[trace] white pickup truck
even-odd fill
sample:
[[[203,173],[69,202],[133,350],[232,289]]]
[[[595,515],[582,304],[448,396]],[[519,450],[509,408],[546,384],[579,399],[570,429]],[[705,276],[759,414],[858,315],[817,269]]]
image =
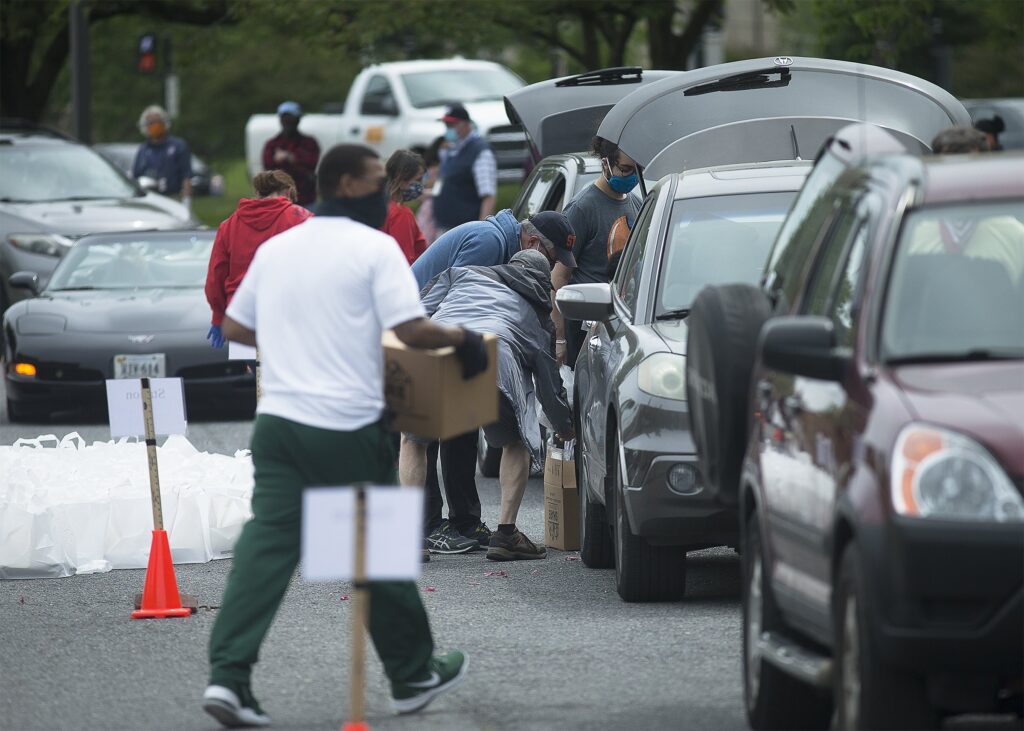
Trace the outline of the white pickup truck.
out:
[[[499,180],[519,181],[522,177],[527,150],[525,137],[520,128],[510,124],[503,103],[504,95],[525,85],[523,80],[499,63],[453,58],[444,60],[422,60],[376,64],[363,69],[352,83],[342,113],[305,114],[300,121],[300,131],[317,139],[322,152],[339,143],[360,142],[376,148],[385,159],[396,149],[407,148],[422,152],[446,130],[440,119],[446,104],[459,101],[464,104],[479,131],[488,141],[497,159]],[[280,132],[280,124],[275,114],[259,114],[251,116],[246,126],[246,158],[250,177],[262,169],[261,154],[266,141]]]

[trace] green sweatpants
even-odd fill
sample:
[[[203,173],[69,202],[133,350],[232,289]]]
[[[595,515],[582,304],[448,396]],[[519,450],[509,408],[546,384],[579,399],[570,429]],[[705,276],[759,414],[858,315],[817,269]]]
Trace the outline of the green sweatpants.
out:
[[[235,548],[233,564],[217,618],[210,637],[211,684],[232,685],[249,682],[252,667],[299,560],[303,487],[314,486],[340,486],[364,481],[377,484],[396,484],[393,447],[388,433],[376,423],[350,433],[310,427],[274,416],[258,415],[251,444],[256,477],[252,500],[253,517],[244,527]],[[370,583],[369,633],[391,682],[407,680],[422,672],[434,649],[427,616],[414,581]]]

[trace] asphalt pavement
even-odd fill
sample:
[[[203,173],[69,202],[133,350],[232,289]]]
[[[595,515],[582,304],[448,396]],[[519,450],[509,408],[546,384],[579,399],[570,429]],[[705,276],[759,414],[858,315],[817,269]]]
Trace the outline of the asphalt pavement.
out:
[[[415,716],[393,717],[381,665],[371,650],[367,678],[367,714],[372,729],[710,729],[744,729],[740,668],[739,563],[733,551],[722,549],[691,557],[689,597],[679,603],[626,606],[615,593],[613,571],[586,569],[576,554],[551,550],[544,561],[493,563],[480,554],[433,557],[418,582],[431,620],[438,650],[461,649],[472,659],[465,683]],[[130,620],[132,596],[143,588],[144,570],[124,570],[69,578],[0,582],[0,729],[215,729],[218,725],[199,708],[207,677],[206,644],[231,564],[225,561],[175,567],[181,591],[196,595],[202,608],[189,619]],[[350,587],[342,583],[306,584],[296,577],[271,629],[254,676],[254,691],[277,729],[337,729],[345,719],[348,693],[348,656]],[[229,454],[249,445],[250,421],[189,423],[188,437],[198,449]],[[12,444],[17,438],[77,431],[89,442],[110,439],[106,425],[77,423],[13,425],[0,413],[0,444]],[[542,541],[542,484],[531,479],[518,524],[532,537]],[[495,525],[500,491],[496,480],[478,478],[486,521]]]
[[[461,649],[472,659],[465,683],[414,716],[394,717],[379,660],[369,651],[366,712],[372,730],[592,730],[744,729],[740,652],[739,559],[731,549],[716,549],[689,555],[687,598],[671,604],[627,605],[616,596],[613,571],[586,569],[576,554],[551,550],[544,561],[489,563],[482,553],[434,557],[417,581],[430,617],[438,650]],[[144,570],[124,570],[68,578],[0,582],[0,729],[92,729],[213,730],[219,726],[199,708],[207,677],[206,646],[231,561],[176,566],[180,590],[198,596],[200,611],[186,619],[130,620],[133,596],[143,588]],[[296,576],[266,640],[253,679],[254,692],[278,729],[337,729],[346,718],[349,666],[350,587],[344,583],[306,584]],[[249,445],[251,421],[190,422],[187,438],[200,450],[230,454]],[[11,444],[20,437],[78,432],[89,442],[110,438],[106,424],[11,425],[0,410],[0,444]],[[542,484],[531,479],[518,523],[529,536],[542,541]],[[495,525],[499,499],[497,480],[478,478],[485,520]],[[957,723],[956,728],[1018,728],[1015,723]]]

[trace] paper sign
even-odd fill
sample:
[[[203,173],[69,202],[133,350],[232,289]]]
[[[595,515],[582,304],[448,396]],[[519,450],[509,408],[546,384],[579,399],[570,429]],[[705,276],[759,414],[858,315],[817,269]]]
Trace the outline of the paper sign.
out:
[[[228,360],[257,360],[257,350],[255,347],[232,341],[228,342]]]
[[[112,379],[106,381],[108,408],[112,438],[124,436],[145,436],[140,379]],[[186,430],[186,419],[182,378],[150,378],[150,387],[152,399],[155,431],[157,435],[184,434]]]
[[[366,488],[366,567],[368,580],[415,580],[420,576],[423,542],[423,493],[421,488],[375,486]],[[303,498],[302,555],[302,574],[305,581],[353,580],[355,572],[355,524],[356,490],[351,487],[319,487],[306,489]]]

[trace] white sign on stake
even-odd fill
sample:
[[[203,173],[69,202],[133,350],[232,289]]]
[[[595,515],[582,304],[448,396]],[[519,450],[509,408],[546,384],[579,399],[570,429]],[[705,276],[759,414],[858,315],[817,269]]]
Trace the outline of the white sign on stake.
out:
[[[145,436],[140,379],[111,379],[106,382],[109,418],[112,438],[127,436]],[[186,419],[182,378],[154,378],[149,380],[153,406],[154,427],[157,435],[183,434],[186,432]]]
[[[255,347],[232,341],[228,342],[228,360],[257,360],[257,350]]]
[[[366,580],[414,580],[420,577],[422,555],[423,493],[421,487],[366,487]],[[303,498],[302,553],[302,577],[307,581],[353,580],[355,571],[355,523],[356,489],[351,487],[319,487],[306,489]]]

